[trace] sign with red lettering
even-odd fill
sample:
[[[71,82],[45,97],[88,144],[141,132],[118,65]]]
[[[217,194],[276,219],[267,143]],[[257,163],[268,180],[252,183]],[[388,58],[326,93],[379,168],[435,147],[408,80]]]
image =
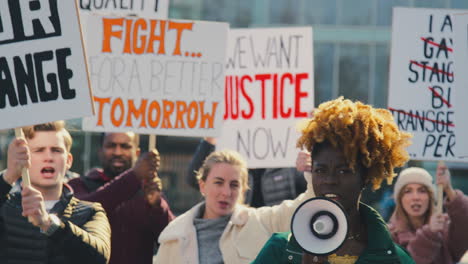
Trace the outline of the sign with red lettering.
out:
[[[389,93],[389,101],[388,105],[400,129],[414,134],[413,143],[408,149],[412,159],[421,160],[432,160],[461,161],[465,159],[456,152],[456,144],[460,137],[467,136],[460,133],[460,128],[466,126],[466,122],[456,122],[455,113],[467,113],[467,104],[458,104],[454,99],[462,95],[454,87],[455,74],[456,70],[454,63],[454,39],[453,22],[450,14],[456,10],[404,8],[394,8],[393,15],[391,59]]]
[[[95,90],[94,102],[97,112],[95,116],[83,119],[83,129],[95,131],[134,131],[138,133],[149,134],[187,136],[215,136],[219,134],[222,117],[222,102],[224,94],[224,68],[228,27],[227,23],[195,21],[171,21],[130,17],[124,18],[91,16],[88,21],[89,28],[86,40],[91,81]]]
[[[454,43],[453,47],[455,56],[453,58],[456,77],[454,83],[454,90],[456,90],[457,96],[453,98],[454,102],[461,110],[455,112],[455,117],[454,119],[457,124],[461,124],[457,128],[457,133],[462,136],[457,137],[456,152],[464,161],[468,159],[468,121],[467,114],[468,82],[468,13],[464,13],[462,14],[458,14],[452,15],[453,26],[454,28],[454,33],[453,37]]]
[[[24,0],[0,1],[0,129],[12,128],[64,119],[76,118],[93,114],[91,96],[79,23],[77,7],[75,1],[43,0],[32,1]]]
[[[229,32],[227,57],[224,114],[224,123],[222,133],[217,145],[219,149],[228,148],[236,150],[246,157],[250,168],[285,167],[294,167],[297,155],[296,142],[299,135],[295,127],[298,121],[307,117],[314,107],[313,56],[312,28],[308,27],[295,28],[235,29]]]

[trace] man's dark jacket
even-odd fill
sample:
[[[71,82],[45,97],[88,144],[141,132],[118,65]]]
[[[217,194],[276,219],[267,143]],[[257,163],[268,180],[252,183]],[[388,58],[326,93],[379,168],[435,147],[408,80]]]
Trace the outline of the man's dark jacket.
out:
[[[174,217],[167,202],[163,198],[154,206],[150,206],[143,195],[141,182],[136,176],[131,169],[112,179],[106,176],[101,169],[94,169],[85,176],[71,180],[68,183],[73,189],[77,197],[83,200],[98,202],[102,204],[108,215],[112,231],[112,243],[110,264],[126,264],[130,263],[147,264],[151,264],[153,255],[154,247],[161,232]]]
[[[22,214],[21,193],[8,194],[11,188],[0,175],[0,263],[31,264],[56,264],[107,263],[110,256],[110,226],[104,210],[98,203],[85,202],[73,197],[73,193],[69,187],[64,184],[62,195],[51,211],[59,217],[62,223],[59,228],[49,237],[41,233],[39,228],[32,225]]]

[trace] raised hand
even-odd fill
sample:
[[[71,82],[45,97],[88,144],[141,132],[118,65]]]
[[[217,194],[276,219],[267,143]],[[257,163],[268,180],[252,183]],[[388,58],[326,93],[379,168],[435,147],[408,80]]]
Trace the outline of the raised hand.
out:
[[[448,225],[449,218],[447,214],[440,213],[436,213],[432,215],[429,222],[429,227],[432,232],[442,232],[444,229],[446,225]]]
[[[309,152],[303,150],[299,152],[296,161],[296,169],[301,172],[310,172],[311,170],[311,166],[312,162],[311,155]]]
[[[4,175],[4,180],[10,184],[12,184],[18,180],[21,176],[22,168],[29,168],[31,164],[30,157],[30,152],[26,140],[22,138],[15,138],[10,144],[8,150],[7,169]]]
[[[145,198],[151,206],[154,206],[158,204],[161,197],[162,183],[159,177],[155,177],[147,182],[145,182],[143,186],[143,190],[145,195]]]
[[[22,215],[28,218],[29,222],[30,222],[35,226],[39,227],[43,230],[47,230],[50,225],[49,216],[45,208],[44,200],[42,194],[32,186],[24,186],[21,193],[22,197],[22,206],[23,210]]]
[[[159,170],[160,164],[160,157],[159,152],[155,149],[141,155],[137,161],[133,168],[134,172],[138,179],[139,179],[144,182],[145,182],[157,177],[157,171]]]

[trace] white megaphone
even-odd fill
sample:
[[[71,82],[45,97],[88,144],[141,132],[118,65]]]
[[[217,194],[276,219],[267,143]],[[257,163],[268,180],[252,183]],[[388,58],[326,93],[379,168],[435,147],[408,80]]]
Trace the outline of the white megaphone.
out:
[[[327,198],[313,198],[304,202],[296,209],[291,222],[291,232],[302,249],[310,254],[321,256],[331,254],[340,248],[346,239],[348,231],[348,221],[344,211],[340,205],[336,202]]]

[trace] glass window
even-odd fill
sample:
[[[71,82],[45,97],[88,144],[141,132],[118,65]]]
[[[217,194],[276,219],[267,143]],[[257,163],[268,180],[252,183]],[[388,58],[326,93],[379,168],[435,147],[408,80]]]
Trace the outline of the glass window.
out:
[[[349,44],[341,44],[340,47],[339,70],[339,95],[343,95],[347,99],[359,100],[367,103],[369,87],[369,45]]]
[[[451,3],[451,8],[457,8],[464,9],[468,9],[468,1],[466,0],[452,0]]]
[[[270,17],[269,15],[271,25],[272,24],[296,24],[298,20],[299,8],[300,0],[290,0],[286,1],[282,0],[269,0]]]
[[[314,68],[315,77],[314,83],[315,91],[314,95],[315,101],[315,106],[317,106],[321,103],[332,99],[333,91],[333,67],[334,53],[335,49],[333,44],[314,44]]]
[[[306,24],[336,24],[337,14],[336,15],[337,5],[337,0],[316,0],[314,1],[305,1],[304,15]]]
[[[180,19],[184,18],[187,19],[191,19],[191,13],[189,9],[182,6],[183,7],[172,7],[172,5],[169,9],[169,16],[167,16],[171,19]]]
[[[389,45],[385,44],[376,45],[375,68],[375,77],[373,86],[374,92],[374,104],[376,107],[385,108],[387,107],[388,89],[389,67]]]
[[[233,2],[235,5],[235,12],[231,25],[231,27],[248,27],[252,22],[253,17],[252,14],[253,4],[254,3],[249,0],[238,0]]]
[[[203,20],[214,21],[228,21],[228,18],[225,17],[227,6],[228,8],[228,1],[224,0],[203,0],[203,2],[201,10],[201,16]]]
[[[341,0],[339,8],[340,12],[338,20],[338,24],[343,25],[372,25],[373,23],[372,17],[374,14],[374,0],[355,0],[351,1],[347,0]]]
[[[410,6],[409,1],[405,0],[378,0],[377,7],[377,14],[376,18],[378,27],[379,26],[391,26],[392,20],[392,13],[393,7],[406,7]]]
[[[425,0],[414,0],[414,3],[415,7],[419,7],[438,8],[447,8],[447,1],[445,0],[433,0],[429,1]]]

